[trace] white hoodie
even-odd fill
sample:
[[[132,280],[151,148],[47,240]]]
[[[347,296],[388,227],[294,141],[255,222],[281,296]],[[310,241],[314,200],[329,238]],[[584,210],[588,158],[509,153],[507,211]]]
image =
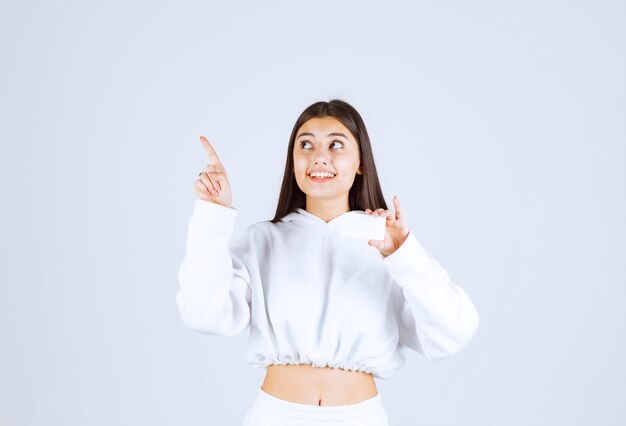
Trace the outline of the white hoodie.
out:
[[[289,214],[275,225],[268,220],[252,224],[231,243],[238,210],[197,198],[188,226],[186,253],[179,271],[179,288],[176,298],[182,321],[191,330],[211,335],[232,336],[250,329],[247,360],[253,368],[263,368],[271,364],[308,364],[368,372],[380,379],[389,379],[404,365],[406,347],[422,354],[431,362],[442,359],[460,350],[472,339],[480,322],[475,305],[462,288],[452,282],[446,271],[422,247],[411,230],[405,242],[391,255],[384,258],[376,248],[368,244],[368,239],[342,236],[341,230],[355,221],[355,215],[366,214],[361,209],[347,212],[328,222],[300,208]]]

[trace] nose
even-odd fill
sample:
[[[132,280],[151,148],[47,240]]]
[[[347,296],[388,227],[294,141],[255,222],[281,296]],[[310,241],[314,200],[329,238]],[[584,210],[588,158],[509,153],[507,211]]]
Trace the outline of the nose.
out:
[[[317,165],[322,164],[326,165],[327,164],[326,155],[325,153],[319,153],[316,158],[315,163]]]

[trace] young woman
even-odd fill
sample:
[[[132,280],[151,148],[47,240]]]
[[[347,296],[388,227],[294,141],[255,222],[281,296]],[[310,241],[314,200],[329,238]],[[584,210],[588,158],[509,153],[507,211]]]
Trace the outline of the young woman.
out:
[[[317,425],[327,423],[346,425],[388,425],[388,420],[374,378],[386,380],[403,367],[407,348],[424,355],[431,362],[450,356],[466,345],[473,337],[480,321],[477,310],[465,291],[452,281],[438,261],[424,250],[409,226],[397,197],[393,197],[394,211],[387,208],[378,179],[368,133],[360,115],[350,104],[337,99],[308,106],[296,121],[289,140],[285,171],[275,218],[250,225],[238,238],[230,242],[238,212],[232,205],[232,195],[227,173],[211,144],[204,137],[199,138],[212,162],[194,183],[197,197],[189,224],[185,257],[179,271],[177,302],[184,325],[204,334],[231,336],[250,330],[247,360],[253,368],[266,368],[265,379],[245,417],[244,425]],[[379,238],[371,239],[369,229],[381,224]],[[255,173],[264,173],[262,164]]]

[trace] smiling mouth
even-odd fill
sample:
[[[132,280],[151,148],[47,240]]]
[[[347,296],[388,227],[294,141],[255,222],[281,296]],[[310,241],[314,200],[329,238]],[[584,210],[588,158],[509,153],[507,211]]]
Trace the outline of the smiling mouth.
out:
[[[319,177],[311,176],[310,174],[306,176],[314,182],[326,182],[332,180],[337,175],[330,177]]]

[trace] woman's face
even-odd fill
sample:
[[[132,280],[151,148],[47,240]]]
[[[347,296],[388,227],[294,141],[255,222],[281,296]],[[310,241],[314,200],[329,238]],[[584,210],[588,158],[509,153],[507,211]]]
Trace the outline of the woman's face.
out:
[[[341,204],[342,208],[348,204],[348,194],[357,173],[362,174],[360,166],[360,151],[358,143],[350,132],[340,121],[333,117],[322,117],[308,120],[301,126],[296,135],[293,154],[295,178],[299,187],[307,196],[307,205],[312,198],[325,204],[337,202]],[[325,171],[335,174],[331,179],[323,181],[315,181],[309,174],[315,171]]]

